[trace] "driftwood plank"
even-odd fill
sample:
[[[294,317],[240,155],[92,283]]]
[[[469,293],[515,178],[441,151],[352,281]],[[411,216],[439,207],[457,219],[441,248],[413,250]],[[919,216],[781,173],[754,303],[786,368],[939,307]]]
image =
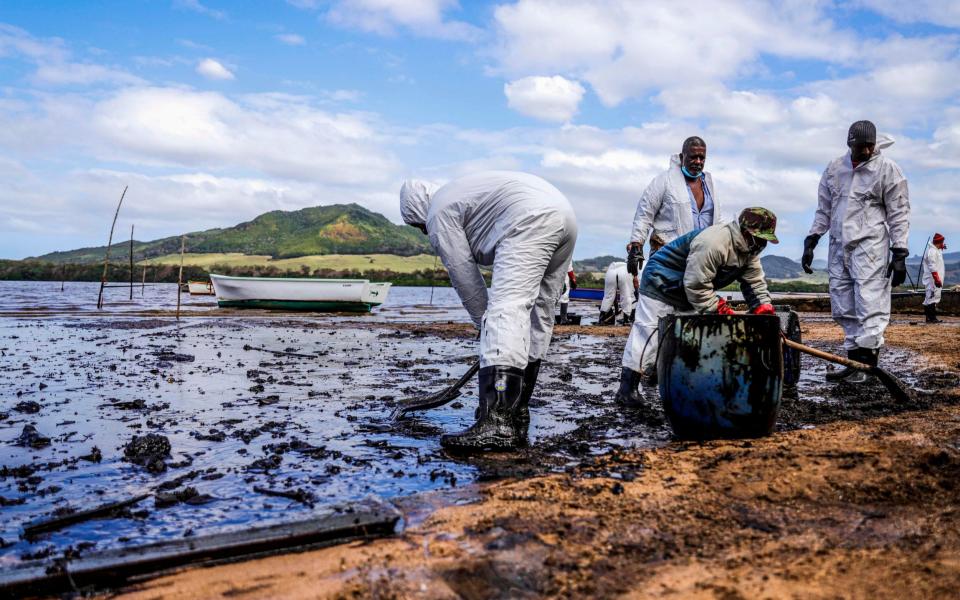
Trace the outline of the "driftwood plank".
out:
[[[69,514],[48,519],[39,519],[31,522],[24,526],[23,537],[27,539],[33,538],[42,533],[56,530],[80,522],[106,516],[118,509],[136,504],[152,495],[148,492],[124,500],[108,503],[89,509],[77,511]]]
[[[75,560],[63,562],[37,561],[0,571],[0,597],[15,597],[57,594],[79,590],[90,591],[121,587],[132,578],[139,578],[181,566],[235,560],[251,556],[340,543],[352,539],[378,537],[392,534],[402,514],[392,505],[373,501],[363,501],[336,509],[329,514],[298,522],[254,528],[248,530],[173,540],[140,546],[88,554]]]

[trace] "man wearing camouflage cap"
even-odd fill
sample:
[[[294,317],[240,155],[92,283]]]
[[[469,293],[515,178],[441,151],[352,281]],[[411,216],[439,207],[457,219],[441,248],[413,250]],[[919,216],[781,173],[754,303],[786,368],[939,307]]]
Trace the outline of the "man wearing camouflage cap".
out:
[[[624,351],[620,384],[616,397],[617,402],[627,406],[639,406],[645,399],[641,374],[649,374],[655,366],[658,343],[657,328],[660,317],[679,312],[730,315],[735,311],[716,292],[737,280],[752,314],[774,314],[759,256],[768,242],[779,243],[775,234],[776,216],[766,208],[744,208],[736,222],[715,225],[688,233],[667,244],[651,256],[642,274],[635,320]]]
[[[849,127],[847,143],[850,151],[828,164],[820,179],[817,208],[813,224],[804,242],[804,251],[801,263],[806,273],[811,273],[814,250],[821,236],[829,230],[828,274],[832,316],[845,332],[844,345],[851,359],[874,366],[878,364],[879,351],[884,342],[883,335],[890,319],[891,290],[905,281],[907,269],[910,205],[907,181],[898,165],[879,151],[893,144],[893,140],[885,135],[878,139],[875,125],[869,121],[857,121]],[[868,376],[863,372],[847,368],[827,375],[827,381],[863,382]]]

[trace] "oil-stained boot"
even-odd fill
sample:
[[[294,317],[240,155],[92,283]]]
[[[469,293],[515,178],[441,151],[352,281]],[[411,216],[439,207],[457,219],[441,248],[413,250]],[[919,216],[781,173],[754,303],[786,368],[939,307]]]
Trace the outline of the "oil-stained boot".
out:
[[[518,439],[516,411],[523,388],[524,371],[515,367],[491,366],[481,368],[478,375],[480,402],[477,421],[470,427],[462,432],[441,436],[440,443],[445,449],[457,452],[504,451],[514,449]]]
[[[934,324],[943,322],[937,317],[937,311],[936,304],[928,304],[924,306],[924,310],[926,317],[926,323]]]
[[[851,376],[858,372],[858,371],[849,367],[845,367],[838,371],[831,371],[827,372],[825,378],[827,382],[834,383],[846,380]],[[860,348],[855,348],[847,351],[847,356],[850,360],[861,361],[859,353]]]
[[[615,399],[617,403],[627,407],[637,407],[645,404],[645,397],[641,386],[642,374],[623,366],[621,373],[620,386],[616,394]]]
[[[568,312],[568,303],[560,303],[560,307],[559,324],[564,325],[568,324],[567,314]]]
[[[854,356],[849,357],[853,360],[872,366],[877,366],[878,362],[879,349],[856,348],[854,352]],[[843,380],[848,383],[855,384],[864,383],[871,379],[871,375],[863,371],[855,371]]]
[[[530,420],[529,405],[529,401],[536,384],[542,360],[530,361],[524,370],[522,391],[514,412],[514,418],[516,423],[517,443],[518,446],[525,446],[528,441],[528,432]]]

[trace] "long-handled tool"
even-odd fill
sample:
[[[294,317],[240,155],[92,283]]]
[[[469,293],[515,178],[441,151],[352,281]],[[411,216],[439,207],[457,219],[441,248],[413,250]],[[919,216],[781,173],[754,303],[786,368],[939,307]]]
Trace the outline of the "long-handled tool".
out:
[[[478,372],[480,363],[476,360],[464,375],[451,386],[443,390],[427,396],[405,400],[393,410],[390,417],[392,421],[397,421],[405,417],[408,413],[436,408],[447,404],[460,396],[460,389]]]
[[[909,402],[910,398],[906,388],[900,380],[884,369],[855,361],[813,348],[791,340],[781,335],[783,344],[789,347],[816,357],[857,370],[866,372],[880,380],[895,399],[899,402]]]

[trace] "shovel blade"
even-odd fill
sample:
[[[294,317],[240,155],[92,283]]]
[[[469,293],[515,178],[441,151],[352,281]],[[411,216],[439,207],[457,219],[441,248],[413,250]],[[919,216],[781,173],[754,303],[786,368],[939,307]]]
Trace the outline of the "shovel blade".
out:
[[[909,403],[911,399],[906,386],[900,380],[884,369],[877,367],[871,367],[869,373],[880,380],[894,399],[901,403]]]

